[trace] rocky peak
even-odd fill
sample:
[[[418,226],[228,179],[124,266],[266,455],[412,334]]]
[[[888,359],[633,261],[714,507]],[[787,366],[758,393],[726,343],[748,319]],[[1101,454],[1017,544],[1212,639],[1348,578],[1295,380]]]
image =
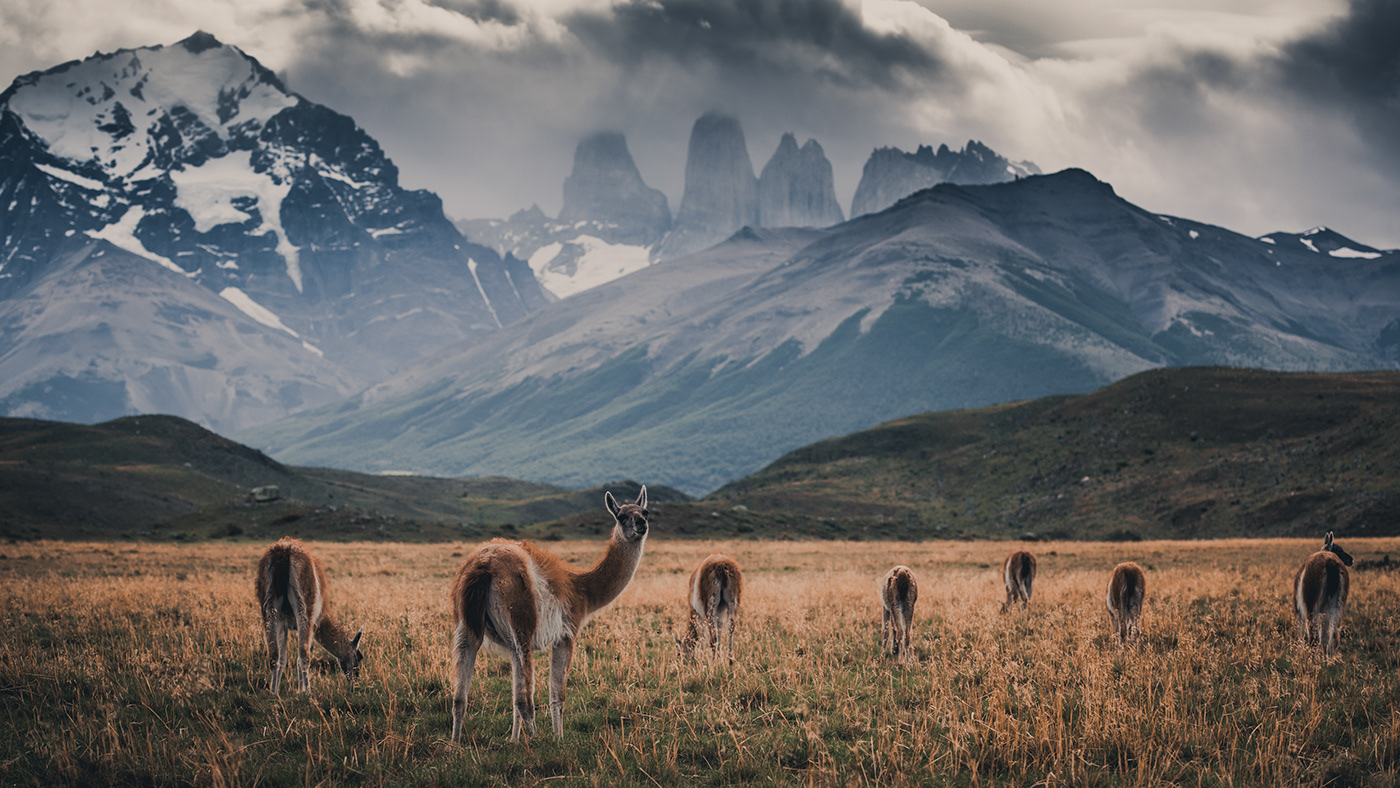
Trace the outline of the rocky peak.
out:
[[[759,223],[758,187],[741,126],[733,116],[710,112],[701,116],[694,124],[689,142],[684,193],[674,225],[658,251],[658,258],[670,259],[709,247],[725,239],[742,227]]]
[[[758,183],[761,225],[767,227],[825,227],[841,222],[844,218],[835,196],[832,168],[819,143],[811,138],[799,149],[793,134],[785,133],[772,157],[764,167]]]
[[[936,151],[929,145],[920,145],[913,154],[893,147],[877,148],[867,161],[852,202],[851,217],[882,211],[904,197],[943,182],[965,185],[978,185],[1004,182],[1039,173],[1040,169],[1030,162],[1011,162],[979,141],[970,140],[961,151],[954,151],[942,143]]]
[[[589,222],[596,223],[602,236],[609,242],[648,245],[658,242],[671,227],[671,215],[665,194],[645,184],[629,152],[624,135],[616,132],[601,132],[582,140],[576,149],[573,170],[564,182],[562,207],[559,217],[561,223]]]

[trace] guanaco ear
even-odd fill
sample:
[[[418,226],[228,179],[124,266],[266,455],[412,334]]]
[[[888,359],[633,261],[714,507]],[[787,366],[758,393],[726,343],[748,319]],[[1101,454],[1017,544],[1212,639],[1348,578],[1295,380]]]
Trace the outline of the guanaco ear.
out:
[[[642,485],[638,496],[636,500],[636,505],[644,509],[647,508],[647,493],[646,486]]]
[[[620,508],[610,491],[605,491],[605,506],[610,513],[615,517],[619,514]]]
[[[361,639],[363,632],[362,627],[357,633],[352,640],[350,645],[352,649],[357,649]]]
[[[1324,550],[1328,549],[1332,546],[1334,537],[1332,531],[1328,531],[1325,536],[1324,543]]]

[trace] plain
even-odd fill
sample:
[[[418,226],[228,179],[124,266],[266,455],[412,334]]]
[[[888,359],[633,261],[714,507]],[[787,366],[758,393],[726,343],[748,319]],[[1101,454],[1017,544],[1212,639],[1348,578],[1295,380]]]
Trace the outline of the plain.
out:
[[[1321,539],[1029,544],[1040,560],[1034,597],[1026,614],[999,614],[1001,560],[1018,542],[889,542],[667,541],[661,521],[629,589],[583,631],[571,674],[563,741],[546,732],[511,745],[508,663],[491,657],[479,661],[461,748],[449,745],[448,586],[470,544],[317,543],[342,622],[365,631],[361,679],[351,685],[318,646],[309,693],[270,694],[251,576],[263,542],[188,544],[24,542],[0,545],[0,722],[0,784],[644,785],[766,783],[837,785],[1249,785],[1394,784],[1400,775],[1400,660],[1395,647],[1400,580],[1388,555],[1400,552],[1400,539],[1340,539],[1357,559],[1339,655],[1332,663],[1296,647],[1289,599],[1293,572]],[[699,559],[716,550],[735,557],[745,571],[745,601],[732,667],[713,660],[679,661],[672,636],[684,627],[686,578]],[[880,656],[877,580],[895,563],[909,564],[921,583],[912,636],[917,663],[903,666]],[[1132,559],[1148,571],[1141,644],[1121,651],[1110,638],[1102,592],[1111,566]],[[549,544],[573,562],[590,563],[603,548],[596,540]]]

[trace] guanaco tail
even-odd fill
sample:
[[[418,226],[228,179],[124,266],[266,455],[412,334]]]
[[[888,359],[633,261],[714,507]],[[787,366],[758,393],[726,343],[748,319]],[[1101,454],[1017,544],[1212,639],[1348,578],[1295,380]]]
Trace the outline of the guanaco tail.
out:
[[[1018,605],[1021,610],[1025,610],[1030,601],[1037,568],[1037,559],[1030,551],[1019,550],[1008,555],[1003,564],[1003,578],[1007,599],[1002,603],[1001,611],[1006,612],[1012,605]]]
[[[911,633],[914,610],[918,595],[918,586],[911,569],[903,565],[896,565],[883,577],[880,588],[883,613],[882,640],[885,653],[905,662],[915,662],[916,657],[911,645]]]
[[[1145,593],[1145,573],[1139,565],[1133,562],[1125,562],[1117,565],[1112,572],[1106,594],[1106,603],[1118,643],[1122,645],[1140,636],[1139,624]]]
[[[1296,573],[1294,583],[1294,607],[1299,641],[1307,647],[1317,642],[1327,658],[1334,654],[1339,643],[1341,623],[1349,593],[1349,568],[1354,559],[1333,541],[1333,534],[1330,530],[1325,536],[1323,548],[1308,557]]]
[[[319,560],[299,541],[285,537],[266,549],[258,564],[255,582],[255,590],[261,612],[269,654],[271,692],[278,693],[288,657],[287,636],[289,630],[297,632],[299,653],[297,665],[299,690],[309,691],[310,648],[313,638],[338,660],[343,672],[352,679],[357,677],[363,656],[359,649],[362,631],[351,638],[335,621],[330,613],[325,576]]]
[[[685,637],[675,639],[682,657],[690,657],[702,639],[708,643],[713,653],[717,654],[722,640],[727,632],[727,652],[729,663],[733,664],[733,644],[743,586],[742,573],[736,561],[717,552],[705,558],[692,573],[689,583],[689,621]]]

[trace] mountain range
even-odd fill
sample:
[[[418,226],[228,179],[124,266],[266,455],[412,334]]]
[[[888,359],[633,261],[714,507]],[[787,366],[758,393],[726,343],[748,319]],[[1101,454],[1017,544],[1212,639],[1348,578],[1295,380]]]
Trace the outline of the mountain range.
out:
[[[547,301],[526,264],[465,240],[444,215],[437,196],[400,187],[396,168],[374,141],[349,118],[287,91],[275,75],[238,49],[200,32],[176,44],[97,55],[19,77],[0,96],[0,276],[0,413],[89,421],[156,408],[228,431],[348,395],[445,346],[518,320]]]
[[[845,220],[836,196],[832,168],[819,142],[811,138],[800,146],[792,133],[782,135],[777,148],[756,178],[741,124],[732,116],[710,111],[696,120],[689,139],[684,192],[673,222],[663,194],[645,185],[620,132],[603,132],[582,140],[576,150],[573,173],[565,180],[563,207],[557,219],[551,219],[536,206],[499,219],[459,221],[463,234],[504,254],[526,259],[548,293],[563,298],[657,262],[674,259],[712,247],[743,228],[825,228]],[[876,148],[866,165],[852,207],[852,216],[878,211],[915,192],[941,182],[981,184],[1002,182],[1040,172],[1032,162],[1012,163],[978,141],[969,141],[962,151],[922,146],[912,155],[893,148]]]
[[[1374,253],[1350,240],[1337,243],[1366,255],[1328,253],[1141,209],[1083,170],[1068,170],[989,186],[937,185],[872,214],[827,229],[741,230],[724,243],[683,259],[660,262],[552,305],[472,346],[460,346],[341,403],[243,432],[238,437],[288,461],[311,464],[352,462],[357,470],[404,470],[441,475],[503,474],[574,486],[599,478],[648,478],[697,495],[757,469],[781,453],[826,436],[862,429],[905,414],[1087,391],[1152,367],[1223,364],[1287,370],[1394,368],[1400,359],[1400,252]]]
[[[646,185],[619,132],[580,141],[559,220],[535,209],[487,227],[514,245],[499,252],[452,226],[434,194],[401,188],[392,161],[352,120],[290,92],[258,62],[202,33],[175,44],[98,55],[18,78],[0,98],[0,415],[93,422],[134,413],[168,412],[232,434],[286,461],[377,472],[510,476],[575,487],[627,477],[701,493],[755,470],[790,449],[912,413],[1087,391],[1152,367],[1211,364],[1303,371],[1393,368],[1400,364],[1400,253],[1365,246],[1327,228],[1249,238],[1216,226],[1145,211],[1080,169],[1039,176],[972,140],[962,151],[877,149],[859,190],[877,204],[936,170],[943,182],[843,222],[821,144],[787,135],[756,177],[738,119],[711,112],[697,120],[689,142],[686,192],[673,218],[664,195]]]

